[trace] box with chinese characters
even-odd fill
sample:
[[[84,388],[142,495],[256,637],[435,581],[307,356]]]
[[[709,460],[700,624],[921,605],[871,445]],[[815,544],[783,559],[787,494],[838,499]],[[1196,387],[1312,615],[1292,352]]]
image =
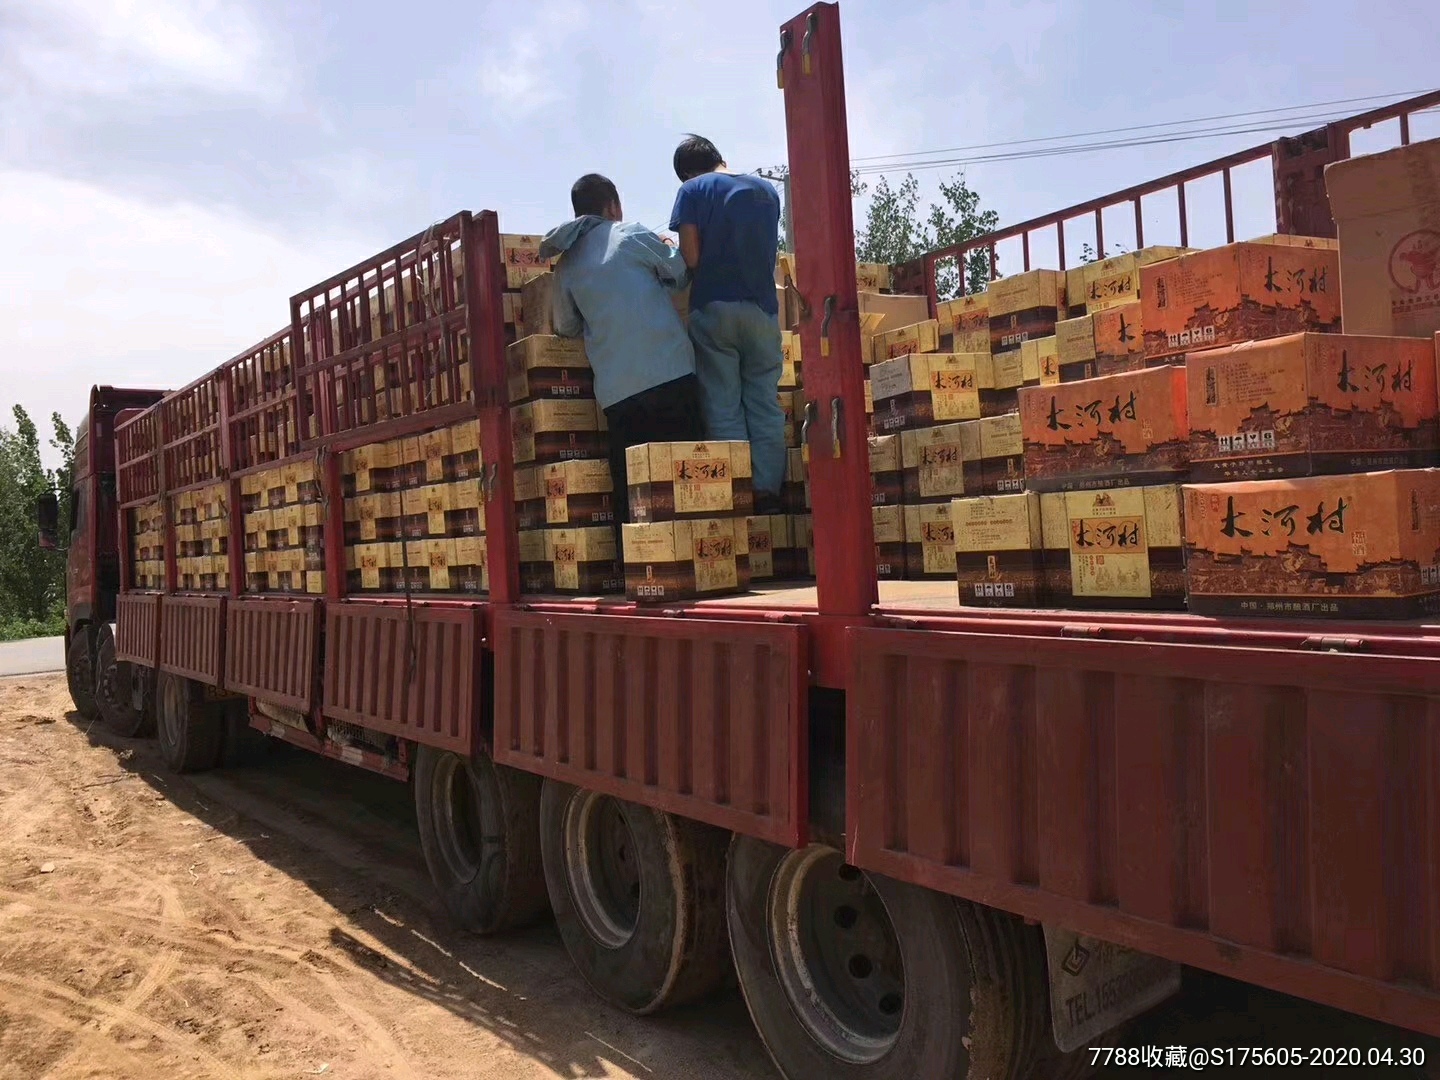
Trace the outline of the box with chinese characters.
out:
[[[685,518],[742,517],[750,515],[755,508],[749,442],[717,441],[696,443],[651,443],[630,447],[626,452],[629,516],[633,522],[655,522]]]
[[[543,484],[545,513],[544,524],[553,527],[568,526],[575,527],[605,525],[615,520],[613,482],[609,461],[602,458],[561,462],[539,467]]]
[[[904,567],[906,580],[951,580],[957,572],[955,539],[950,501],[944,502],[904,506]]]
[[[868,449],[871,480],[872,506],[900,505],[902,501],[902,459],[901,448],[902,440],[900,435],[882,435],[868,437]]]
[[[976,371],[990,361],[986,354],[914,353],[876,364],[870,369],[875,425],[882,432],[894,432],[944,423],[975,419],[981,416]]]
[[[939,348],[938,322],[931,318],[915,324],[882,331],[873,336],[870,362],[876,364],[908,354],[936,352]]]
[[[797,543],[795,537],[794,520],[789,514],[752,516],[746,519],[750,573],[752,582],[771,580],[789,580],[806,576],[806,552],[803,545]]]
[[[987,292],[981,292],[938,303],[936,310],[941,349],[959,353],[990,353],[989,310],[989,297]]]
[[[1187,576],[1191,610],[1203,614],[1244,614],[1331,618],[1413,618],[1440,613],[1440,469],[1424,469],[1185,486]]]
[[[594,399],[561,399],[542,398],[511,407],[511,436],[514,465],[518,466],[607,457],[609,452],[608,436],[602,428],[602,415]]]
[[[1142,267],[1189,253],[1191,249],[1180,247],[1152,246],[1083,264],[1067,271],[1067,304],[1072,318],[1139,300]]]
[[[1303,332],[1340,332],[1339,252],[1332,247],[1266,241],[1238,243],[1196,252],[1141,268],[1141,318],[1145,357],[1155,357]]]
[[[581,340],[542,334],[537,334],[523,338],[508,346],[506,352],[509,398],[512,405],[541,398],[576,399],[594,399],[594,376]]]
[[[614,529],[610,526],[545,529],[545,560],[550,564],[554,591],[561,594],[601,595],[624,592],[624,576],[617,558]]]
[[[954,500],[950,506],[960,604],[971,606],[1004,607],[1039,607],[1043,601],[1040,555],[1042,540],[1039,496],[1031,493],[996,496],[980,496]]]
[[[1429,466],[1440,460],[1440,404],[1437,400],[1436,360],[1432,344],[1425,339],[1322,334],[1300,334],[1191,354],[1186,363],[1191,434],[1191,479],[1197,482],[1263,479]]]
[[[1033,270],[991,282],[987,289],[991,352],[996,355],[1017,350],[1025,340],[1055,335],[1057,323],[1067,315],[1065,300],[1065,272],[1050,270]]]
[[[983,458],[981,448],[981,420],[903,432],[900,438],[902,492],[904,504],[947,503],[968,493],[981,493]]]
[[[506,273],[506,289],[521,290],[526,283],[550,270],[550,262],[541,258],[540,253],[543,238],[537,235],[501,234],[500,239],[501,261]]]
[[[1021,417],[1017,412],[975,421],[981,458],[980,485],[976,490],[979,494],[992,495],[1012,494],[1026,490],[1025,469],[1025,448]],[[972,490],[969,480],[970,471],[967,466],[966,491]]]
[[[1186,591],[1182,537],[1182,503],[1180,486],[1172,484],[1091,491],[1049,492],[1039,496],[1043,541],[1042,565],[1048,602],[1063,608],[1178,610],[1184,607]]]
[[[1189,436],[1186,407],[1186,374],[1184,368],[1164,366],[1060,385],[1026,389],[1021,392],[1021,425],[1023,433],[1026,490],[1062,491],[1171,482],[1183,478],[1188,464]]]
[[[898,505],[872,506],[872,518],[877,578],[881,580],[898,580],[904,577],[906,561],[905,507]]]
[[[641,602],[669,603],[747,590],[750,583],[747,518],[730,517],[627,524],[622,527],[626,594],[629,599]]]

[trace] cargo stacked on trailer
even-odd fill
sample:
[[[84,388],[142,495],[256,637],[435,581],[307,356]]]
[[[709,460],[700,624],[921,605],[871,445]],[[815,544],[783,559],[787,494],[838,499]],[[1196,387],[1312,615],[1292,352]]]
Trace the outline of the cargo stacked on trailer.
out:
[[[1063,1076],[1082,1064],[1076,1052],[1172,991],[1187,963],[1440,1036],[1440,908],[1434,904],[1440,637],[1427,623],[1277,620],[1039,609],[1041,602],[1173,601],[1178,547],[1176,488],[1188,468],[1289,469],[1284,477],[1214,476],[1225,484],[1317,485],[1294,495],[1192,487],[1191,553],[1212,551],[1215,571],[1273,583],[1264,559],[1300,566],[1289,578],[1403,594],[1428,557],[1406,544],[1429,528],[1423,483],[1436,415],[1416,343],[1355,344],[1332,365],[1326,243],[1277,242],[1083,270],[1071,295],[1064,222],[1138,204],[1143,196],[1177,190],[1181,248],[1188,249],[1185,183],[1262,157],[1273,159],[1280,233],[1333,233],[1316,165],[1347,157],[1346,131],[1440,103],[1434,94],[927,255],[917,266],[856,269],[838,11],[823,3],[783,26],[777,67],[786,109],[798,265],[781,267],[798,418],[780,517],[749,515],[733,446],[721,490],[678,491],[673,448],[635,495],[671,532],[719,521],[731,528],[731,553],[782,578],[812,570],[816,582],[643,605],[603,592],[613,566],[598,423],[553,423],[538,414],[587,403],[580,356],[549,338],[537,242],[502,236],[494,213],[461,213],[293,297],[288,327],[175,395],[96,391],[76,485],[92,512],[71,548],[70,675],[78,706],[133,734],[156,717],[163,751],[175,769],[203,769],[249,755],[261,733],[413,783],[421,848],[457,924],[491,934],[552,912],[589,985],[621,1007],[644,1013],[705,993],[733,966],[758,1029],[786,1077]],[[1024,269],[978,296],[938,302],[935,264],[1014,237],[1024,245]],[[1159,283],[1194,259],[1227,262],[1241,283],[1202,320],[1185,288]],[[1319,319],[1284,325],[1265,280],[1272,264],[1306,263],[1305,299]],[[1146,564],[1076,561],[1077,539],[1143,531]],[[1029,235],[1056,227],[1059,269],[1029,266]],[[646,563],[680,581],[685,543]],[[877,550],[889,566],[944,581],[877,581]],[[680,450],[682,464],[721,458],[715,444]],[[1387,388],[1357,363],[1383,349]],[[1108,311],[1117,314],[1113,345],[1095,327]],[[1264,372],[1292,372],[1257,397]]]

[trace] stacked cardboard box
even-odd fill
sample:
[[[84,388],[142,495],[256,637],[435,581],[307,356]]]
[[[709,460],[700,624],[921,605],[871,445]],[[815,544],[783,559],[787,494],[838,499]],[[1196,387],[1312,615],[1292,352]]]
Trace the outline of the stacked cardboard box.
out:
[[[325,588],[324,537],[324,514],[313,459],[293,459],[280,465],[242,475],[240,482],[244,550],[245,588],[246,593],[323,593]]]
[[[1440,139],[1327,166],[1326,183],[1341,242],[1273,237],[1230,253],[1241,281],[1212,305],[1230,320],[1191,317],[1166,327],[1172,349],[1177,335],[1225,345],[1260,322],[1271,336],[1293,330],[1296,336],[1197,353],[1188,359],[1196,481],[1186,489],[1186,558],[1191,609],[1203,613],[1322,618],[1418,617],[1440,613],[1440,473],[1437,454],[1435,364],[1440,355],[1440,298],[1434,235],[1423,228],[1440,204],[1435,165],[1440,159]]]
[[[127,511],[130,535],[131,578],[134,588],[161,590],[165,588],[164,519],[162,501],[158,498]]]
[[[229,587],[228,535],[230,527],[225,484],[217,483],[171,495],[173,533],[176,547],[177,586],[180,590],[207,592],[226,591]]]
[[[630,523],[622,528],[626,593],[633,600],[672,602],[748,589],[750,581],[748,554],[749,524],[754,507],[749,444],[742,442],[709,442],[701,443],[653,443],[628,448],[626,458]]]
[[[419,435],[363,446],[342,456],[347,590],[359,592],[449,592],[482,593],[488,590],[488,566],[481,484],[482,466],[476,421],[470,420]]]

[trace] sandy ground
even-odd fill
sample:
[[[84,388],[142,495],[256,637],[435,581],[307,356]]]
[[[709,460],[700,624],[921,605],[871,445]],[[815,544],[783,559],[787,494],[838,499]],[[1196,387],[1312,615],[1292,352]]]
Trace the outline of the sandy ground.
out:
[[[60,674],[0,679],[0,1080],[305,1077],[500,1080],[597,1077],[778,1080],[734,989],[662,1017],[638,1021],[597,1001],[574,973],[552,926],[485,941],[449,930],[436,906],[419,856],[408,787],[298,751],[277,754],[260,767],[180,778],[165,771],[153,742],[118,740],[86,727],[72,711]],[[1440,1043],[1218,978],[1188,972],[1183,995],[1130,1029],[1131,1046],[1427,1046],[1432,1070],[1309,1069],[1307,1076],[1440,1076]],[[1103,1080],[1154,1074],[1143,1068],[1103,1070]]]
[[[643,1023],[598,1002],[579,981],[550,926],[489,942],[448,930],[434,909],[414,833],[407,787],[298,752],[281,754],[260,767],[179,779],[166,773],[152,742],[129,742],[82,730],[59,675],[0,680],[0,1078],[291,1077],[317,1075],[351,1078],[691,1077],[724,1080],[776,1076],[735,993]]]

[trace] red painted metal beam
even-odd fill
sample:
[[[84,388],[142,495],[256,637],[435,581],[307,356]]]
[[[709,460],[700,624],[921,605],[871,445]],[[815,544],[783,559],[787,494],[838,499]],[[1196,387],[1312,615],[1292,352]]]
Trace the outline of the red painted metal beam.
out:
[[[516,519],[514,509],[514,466],[510,427],[503,313],[504,270],[501,263],[499,222],[495,212],[485,211],[473,216],[465,214],[463,220],[467,322],[474,387],[479,418],[490,598],[497,604],[511,604],[520,597]]]
[[[877,598],[862,361],[856,291],[854,239],[839,11],[837,4],[820,3],[782,26],[778,74],[784,93],[792,189],[807,193],[792,209],[797,260],[803,268],[798,285],[810,312],[799,326],[804,359],[806,435],[814,516],[825,525],[814,533],[819,612],[825,618],[853,621],[865,619]]]

